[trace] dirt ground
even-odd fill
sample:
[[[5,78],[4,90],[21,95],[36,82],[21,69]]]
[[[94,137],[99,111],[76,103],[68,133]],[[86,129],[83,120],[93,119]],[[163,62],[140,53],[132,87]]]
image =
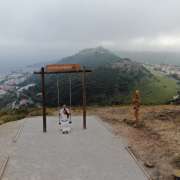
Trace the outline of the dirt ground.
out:
[[[112,126],[114,133],[118,136],[125,137],[133,150],[138,159],[139,159],[143,162],[144,166],[154,180],[170,180],[174,178],[172,176],[174,169],[180,169],[180,106],[168,105],[164,105],[162,106],[141,106],[140,115],[140,121],[137,127],[134,124],[134,120],[132,108],[131,106],[114,107],[90,108],[89,109],[88,113],[97,115]],[[79,112],[79,110],[75,110],[75,114]],[[147,166],[151,166],[151,168],[145,167]]]

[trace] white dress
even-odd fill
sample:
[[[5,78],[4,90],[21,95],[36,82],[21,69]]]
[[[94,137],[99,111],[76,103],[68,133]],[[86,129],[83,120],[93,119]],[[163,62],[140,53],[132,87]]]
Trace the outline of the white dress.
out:
[[[60,109],[60,122],[61,126],[60,124],[62,132],[70,132],[71,128],[70,129],[69,118],[68,119],[67,114],[65,114],[64,109],[65,108]],[[69,109],[66,108],[66,110],[69,114]]]

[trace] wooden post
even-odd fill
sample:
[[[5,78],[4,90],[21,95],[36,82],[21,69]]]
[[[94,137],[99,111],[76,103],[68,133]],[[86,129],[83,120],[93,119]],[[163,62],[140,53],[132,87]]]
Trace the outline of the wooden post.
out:
[[[86,73],[85,75],[86,71],[85,73],[85,67],[83,67],[82,80],[82,89],[83,103],[83,128],[86,129],[86,92],[85,79]]]
[[[58,100],[57,105],[58,109],[60,105],[60,93],[59,89],[60,91],[59,84],[59,78],[57,81],[57,94]]]
[[[132,101],[133,105],[134,115],[136,123],[140,122],[139,121],[139,117],[140,103],[140,94],[139,90],[136,90],[134,93]]]
[[[45,78],[44,67],[41,68],[41,73],[42,87],[42,104],[43,108],[42,106],[43,120],[43,132],[46,132],[47,131],[46,126],[46,104],[45,89]]]

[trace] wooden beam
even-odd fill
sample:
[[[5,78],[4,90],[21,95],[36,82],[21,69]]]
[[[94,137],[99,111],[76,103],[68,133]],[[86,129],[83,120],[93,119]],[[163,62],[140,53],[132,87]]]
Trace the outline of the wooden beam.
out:
[[[82,94],[83,98],[82,96],[83,100],[83,129],[84,129],[88,128],[86,126],[86,74],[85,67],[83,67],[82,80]]]
[[[84,71],[82,69],[78,71],[71,70],[71,71],[57,72],[48,72],[44,71],[44,74],[57,74],[70,73],[83,73]],[[38,71],[35,71],[34,74],[42,74],[42,72],[40,71],[36,72]],[[86,69],[85,68],[85,72],[92,72],[92,70]]]
[[[49,64],[47,65],[46,66],[45,71],[48,72],[60,72],[64,73],[62,72],[73,71],[79,71],[81,68],[80,64]]]
[[[42,67],[41,70],[41,74],[42,88],[42,106],[43,120],[43,132],[46,132],[47,131],[46,126],[46,102],[45,87],[45,78],[44,67]]]

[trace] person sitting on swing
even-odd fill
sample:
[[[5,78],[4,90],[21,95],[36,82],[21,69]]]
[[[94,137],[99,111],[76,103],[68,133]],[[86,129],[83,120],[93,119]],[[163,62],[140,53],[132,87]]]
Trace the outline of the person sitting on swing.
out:
[[[64,106],[60,109],[59,114],[59,118],[60,116],[59,121],[60,126],[61,124],[61,129],[64,135],[64,133],[69,133],[71,129],[69,124],[71,123],[70,118],[70,112],[68,108],[67,109],[66,105],[62,105]]]

